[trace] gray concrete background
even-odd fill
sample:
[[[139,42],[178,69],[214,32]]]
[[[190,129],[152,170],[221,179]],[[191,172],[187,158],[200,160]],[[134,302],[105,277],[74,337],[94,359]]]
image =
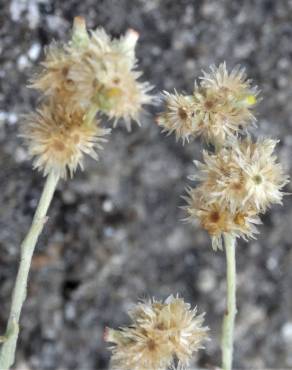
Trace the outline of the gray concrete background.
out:
[[[27,299],[22,317],[22,327],[18,350],[17,369],[51,370],[55,369],[88,370],[107,368],[109,357],[103,338],[104,326],[118,327],[128,322],[126,311],[139,298],[154,296],[164,298],[173,293],[178,293],[207,313],[206,319],[212,339],[194,360],[193,366],[210,367],[220,364],[219,343],[225,291],[225,263],[223,253],[212,251],[206,232],[180,222],[184,215],[180,207],[185,202],[180,198],[188,182],[187,178],[194,170],[192,160],[201,156],[201,143],[195,142],[184,146],[161,134],[153,119],[159,107],[151,109],[141,128],[136,127],[128,134],[122,124],[112,133],[98,163],[88,160],[84,173],[78,172],[73,180],[59,185],[50,212],[50,217],[34,257]],[[229,67],[242,64],[262,91],[263,100],[258,109],[258,130],[254,133],[280,138],[279,155],[284,166],[291,174],[292,132],[292,1],[260,0],[256,1],[126,0],[97,1],[1,0],[0,7],[0,332],[4,332],[19,255],[19,245],[28,228],[43,185],[43,178],[32,170],[25,150],[17,134],[22,121],[21,114],[34,109],[38,95],[25,87],[34,67],[41,60],[43,47],[53,39],[63,40],[68,36],[73,16],[84,15],[90,27],[103,26],[113,35],[118,36],[129,27],[136,29],[141,35],[137,50],[144,77],[157,87],[155,91],[176,89],[190,92],[195,78],[211,64],[226,61]],[[292,369],[292,249],[292,198],[286,196],[283,207],[274,207],[264,218],[259,239],[250,243],[240,242],[238,248],[238,309],[234,367],[240,369]]]

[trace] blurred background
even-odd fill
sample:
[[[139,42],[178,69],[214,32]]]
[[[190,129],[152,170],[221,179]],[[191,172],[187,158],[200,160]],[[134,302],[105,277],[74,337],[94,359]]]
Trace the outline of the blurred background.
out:
[[[117,327],[128,323],[127,310],[140,298],[156,297],[163,299],[172,294],[179,294],[206,314],[212,340],[195,358],[192,367],[199,366],[211,369],[221,363],[219,346],[222,316],[225,308],[225,258],[222,252],[213,253],[207,234],[202,230],[181,222],[185,214],[179,207],[185,203],[181,198],[190,182],[186,178],[194,172],[193,159],[201,157],[201,143],[195,142],[182,146],[173,136],[165,137],[155,123],[155,114],[161,107],[151,109],[141,128],[135,126],[129,134],[122,123],[113,132],[98,162],[87,160],[85,172],[78,172],[73,180],[60,183],[49,213],[50,217],[38,245],[33,261],[27,300],[23,311],[16,369],[61,370],[91,370],[108,368],[109,354],[103,336],[105,326]],[[25,149],[18,135],[23,113],[33,110],[37,100],[37,94],[25,86],[43,55],[43,47],[53,40],[66,40],[69,36],[73,16],[84,15],[90,28],[102,26],[115,37],[123,34],[129,27],[139,31],[140,37],[137,52],[144,78],[156,86],[155,91],[176,89],[190,93],[195,79],[211,64],[226,61],[230,69],[240,63],[262,91],[262,101],[258,108],[258,129],[255,134],[280,138],[278,154],[287,171],[291,173],[292,135],[292,1],[256,0],[237,1],[227,0],[71,0],[0,0],[0,327],[0,333],[4,333],[19,256],[19,246],[30,224],[44,181],[40,174],[33,171]],[[240,242],[237,250],[238,272],[238,307],[234,367],[238,369],[292,369],[292,199],[287,195],[283,207],[275,207],[264,217],[258,240],[248,243]]]

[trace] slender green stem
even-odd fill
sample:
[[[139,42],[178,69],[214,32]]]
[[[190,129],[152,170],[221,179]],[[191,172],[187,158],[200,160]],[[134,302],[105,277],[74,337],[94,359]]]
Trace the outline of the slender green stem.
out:
[[[227,305],[225,313],[223,322],[222,335],[222,370],[232,370],[233,351],[233,347],[234,325],[236,313],[236,273],[235,242],[235,238],[229,234],[225,234],[224,237],[226,255],[227,283]]]
[[[41,233],[46,221],[46,215],[50,204],[59,179],[59,176],[52,171],[48,176],[37,208],[29,231],[21,245],[21,257],[15,285],[13,290],[11,307],[7,327],[6,332],[0,354],[0,370],[8,370],[13,365],[15,358],[15,353],[19,330],[19,321],[23,305],[26,298],[28,278],[32,257],[38,238]]]

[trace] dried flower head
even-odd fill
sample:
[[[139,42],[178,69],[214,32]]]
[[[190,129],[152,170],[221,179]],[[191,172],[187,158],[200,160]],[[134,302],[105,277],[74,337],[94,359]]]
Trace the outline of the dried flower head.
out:
[[[163,127],[163,132],[167,132],[170,134],[174,132],[177,140],[181,138],[183,142],[188,141],[191,136],[196,134],[196,121],[194,117],[194,104],[191,96],[187,96],[179,94],[175,90],[175,94],[171,94],[167,92],[164,93],[166,104],[165,112],[162,113],[158,118],[158,124]]]
[[[254,106],[257,100],[258,93],[256,88],[251,88],[251,81],[246,78],[244,70],[237,68],[228,73],[225,63],[221,63],[218,68],[212,66],[210,73],[204,73],[199,83],[195,83],[194,91],[192,96],[174,95],[166,94],[166,111],[158,118],[158,123],[166,130],[170,132],[175,131],[176,135],[184,140],[192,137],[201,136],[204,140],[217,146],[222,145],[231,138],[235,137],[246,129],[251,124],[255,123],[255,118],[251,110]]]
[[[72,175],[78,166],[82,167],[84,154],[97,158],[95,149],[99,148],[104,136],[109,130],[102,129],[95,120],[97,113],[104,113],[116,123],[120,118],[124,119],[129,130],[131,120],[136,120],[139,124],[139,116],[142,110],[142,105],[150,103],[152,99],[148,93],[151,85],[137,81],[142,74],[136,70],[135,46],[139,36],[134,30],[129,30],[126,35],[118,39],[113,39],[101,28],[88,33],[85,21],[82,17],[75,17],[73,27],[72,38],[68,43],[62,44],[52,43],[46,50],[41,72],[33,79],[31,87],[41,91],[43,95],[42,105],[36,112],[27,117],[27,123],[23,131],[23,135],[27,141],[30,155],[35,157],[34,166],[43,171],[46,176],[50,171],[54,171],[62,177],[66,177],[68,171]]]
[[[223,234],[230,234],[237,238],[241,237],[245,240],[255,238],[255,236],[258,232],[256,226],[262,222],[257,215],[257,211],[253,208],[235,209],[231,211],[230,207],[215,200],[208,194],[208,189],[206,192],[204,185],[203,185],[194,189],[188,189],[188,196],[186,198],[188,204],[185,208],[187,212],[188,216],[186,220],[192,223],[199,223],[199,225],[209,233],[212,241],[212,248],[215,250],[219,249],[222,250]]]
[[[124,119],[129,129],[131,120],[139,121],[139,117],[142,110],[142,105],[150,103],[152,98],[147,94],[152,87],[147,83],[138,82],[141,73],[136,71],[135,47],[138,36],[136,32],[132,30],[128,31],[126,35],[119,40],[110,38],[103,29],[92,32],[89,44],[83,56],[83,64],[76,63],[70,71],[69,77],[75,82],[77,89],[75,98],[80,101],[82,105],[96,104],[102,112],[106,113],[116,124],[120,117]]]
[[[101,142],[105,141],[104,136],[111,130],[102,128],[94,120],[86,115],[85,111],[79,108],[75,110],[70,110],[59,100],[51,100],[42,105],[37,111],[27,116],[22,135],[26,140],[30,155],[35,158],[34,163],[34,167],[42,171],[46,175],[51,171],[55,171],[59,176],[65,178],[69,170],[71,177],[79,165],[82,169],[84,156],[86,154],[95,159],[99,158],[95,150],[101,148]]]
[[[82,63],[82,59],[89,43],[89,38],[86,26],[85,19],[81,17],[75,17],[74,20],[72,34],[72,39],[67,43],[53,42],[45,48],[45,59],[41,63],[41,71],[33,77],[30,87],[31,87],[40,91],[47,97],[53,97],[57,94],[68,98],[68,104],[70,99],[76,92],[76,86],[73,80],[69,77],[69,73],[74,64]]]
[[[232,213],[237,209],[255,208],[259,212],[265,212],[270,205],[276,203],[281,204],[283,196],[282,188],[288,183],[288,177],[285,173],[280,163],[277,163],[277,158],[274,151],[277,141],[270,139],[260,139],[253,143],[249,137],[241,142],[238,141],[214,154],[203,151],[204,163],[196,161],[198,172],[191,178],[199,181],[204,188],[210,200],[229,207]]]
[[[68,74],[71,67],[74,62],[74,59],[72,55],[70,55],[63,45],[54,42],[45,49],[45,60],[41,64],[42,69],[40,73],[35,76],[32,80],[30,87],[39,90],[45,94],[45,96],[51,96],[56,94],[60,94],[68,96],[73,96],[75,89],[75,85],[73,81],[69,78]]]
[[[256,87],[251,87],[251,80],[247,79],[244,70],[238,67],[233,69],[229,74],[225,63],[221,63],[218,67],[212,66],[209,73],[204,72],[204,76],[200,78],[200,85],[195,85],[194,96],[197,115],[201,124],[199,135],[200,133],[206,141],[221,145],[225,143],[227,139],[241,132],[251,124],[255,122],[255,118],[251,110],[254,106],[257,100],[258,93]]]
[[[206,338],[208,328],[202,327],[203,321],[203,315],[197,316],[197,309],[191,309],[189,304],[185,303],[183,299],[171,296],[164,302],[153,300],[149,302],[139,304],[129,313],[132,320],[131,326],[117,330],[109,329],[106,336],[106,340],[114,344],[111,349],[113,353],[112,360],[113,368],[123,370],[164,370],[174,364],[175,358],[181,366],[187,365],[193,353],[201,348],[202,340]]]
[[[210,72],[203,72],[203,77],[200,78],[201,82],[201,87],[212,90],[219,93],[224,95],[231,100],[235,99],[238,102],[245,101],[250,107],[256,103],[256,97],[258,94],[257,88],[252,86],[252,81],[246,77],[245,69],[239,66],[235,67],[229,74],[227,70],[226,63],[224,62],[219,65],[218,67],[214,66],[210,66]]]
[[[235,237],[252,238],[257,232],[254,225],[260,223],[258,216],[266,211],[268,207],[275,203],[281,204],[284,193],[282,189],[288,182],[288,178],[281,165],[277,161],[274,151],[277,141],[270,139],[260,139],[253,143],[249,137],[241,141],[236,141],[215,153],[203,152],[203,162],[196,161],[197,173],[189,178],[198,181],[198,187],[194,189],[188,189],[187,205],[188,221],[197,220],[204,229],[211,235],[214,249],[222,247],[222,237],[223,233],[233,234]]]
[[[238,150],[238,157],[243,163],[245,160],[245,164],[240,164],[243,168],[246,181],[246,188],[247,194],[244,203],[251,204],[255,204],[257,209],[261,212],[265,212],[268,207],[273,204],[282,204],[282,198],[285,193],[282,191],[284,186],[289,182],[289,176],[285,174],[282,164],[277,162],[277,157],[274,153],[274,149],[278,141],[270,139],[260,139],[254,143],[248,139],[240,143]]]
[[[86,26],[78,17],[75,26],[76,31],[73,35],[73,40],[68,44],[59,46],[53,45],[47,49],[45,60],[42,64],[43,70],[33,81],[32,86],[44,92],[46,96],[51,96],[56,94],[68,96],[68,105],[74,106],[78,104],[84,109],[88,109],[94,104],[99,111],[107,114],[110,119],[114,119],[115,125],[120,118],[124,119],[129,129],[131,120],[139,121],[143,105],[151,103],[152,97],[147,93],[153,88],[146,82],[139,82],[141,72],[136,71],[135,46],[139,36],[134,30],[129,30],[124,37],[117,39],[111,39],[101,27],[89,35],[86,30]]]

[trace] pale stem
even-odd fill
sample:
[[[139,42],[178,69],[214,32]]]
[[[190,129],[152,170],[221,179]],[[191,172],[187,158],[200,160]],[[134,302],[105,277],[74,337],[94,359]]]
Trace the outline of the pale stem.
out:
[[[40,199],[30,228],[26,236],[21,245],[21,257],[18,271],[12,297],[12,301],[7,326],[6,333],[3,339],[3,343],[0,354],[0,370],[8,370],[13,365],[15,358],[15,353],[19,330],[19,323],[21,312],[27,293],[28,277],[33,254],[38,238],[41,233],[47,218],[46,215],[50,204],[59,179],[59,176],[52,171],[48,176]]]
[[[222,370],[232,370],[233,351],[233,347],[234,327],[236,312],[236,268],[235,247],[236,249],[235,237],[229,234],[224,234],[224,240],[226,256],[226,266],[227,274],[226,278],[227,282],[227,305],[226,310],[224,315],[222,333]]]

